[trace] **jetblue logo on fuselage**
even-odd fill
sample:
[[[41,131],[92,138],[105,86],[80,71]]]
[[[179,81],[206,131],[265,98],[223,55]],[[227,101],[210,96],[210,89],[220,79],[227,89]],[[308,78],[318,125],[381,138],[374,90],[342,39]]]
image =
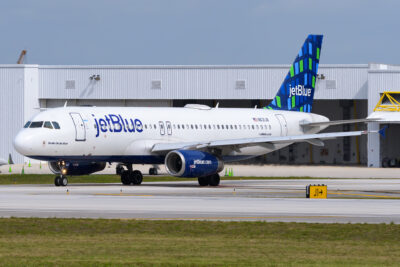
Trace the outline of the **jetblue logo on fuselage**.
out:
[[[301,96],[305,96],[310,97],[311,95],[311,88],[306,88],[302,85],[297,85],[299,86],[291,87],[290,88],[290,93],[289,98],[293,96],[294,95]]]
[[[130,118],[127,119],[118,114],[119,115],[112,114],[104,115],[104,118],[101,118],[97,119],[93,113],[92,115],[94,118],[96,124],[97,134],[96,132],[96,137],[100,136],[100,131],[105,133],[106,132],[112,132],[116,133],[123,132],[137,132],[139,133],[143,131],[143,126],[142,122],[138,119],[134,119]]]

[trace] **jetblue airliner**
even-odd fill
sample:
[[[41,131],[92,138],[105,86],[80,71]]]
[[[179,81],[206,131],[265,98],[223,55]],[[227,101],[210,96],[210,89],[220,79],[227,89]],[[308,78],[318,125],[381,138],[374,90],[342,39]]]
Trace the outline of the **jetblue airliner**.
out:
[[[125,185],[138,185],[142,183],[143,177],[141,172],[133,169],[133,164],[164,164],[169,174],[179,177],[197,177],[200,185],[218,186],[220,182],[219,172],[224,169],[224,163],[246,159],[269,153],[297,142],[307,142],[314,145],[324,145],[322,140],[348,136],[355,136],[368,133],[364,131],[325,133],[317,134],[329,125],[329,119],[323,116],[311,113],[323,35],[309,35],[306,39],[282,84],[272,102],[266,107],[259,109],[226,108],[210,107],[204,105],[190,104],[182,108],[104,107],[63,107],[46,110],[34,116],[15,137],[14,146],[18,152],[28,157],[49,162],[50,169],[56,174],[55,186],[67,186],[67,175],[79,175],[90,174],[104,169],[107,162],[118,162],[116,171],[121,177],[121,182]]]

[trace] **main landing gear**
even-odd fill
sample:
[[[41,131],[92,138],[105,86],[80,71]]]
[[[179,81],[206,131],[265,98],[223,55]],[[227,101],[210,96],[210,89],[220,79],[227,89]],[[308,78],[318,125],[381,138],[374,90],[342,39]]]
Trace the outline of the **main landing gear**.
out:
[[[220,182],[220,177],[218,173],[208,176],[198,177],[198,181],[200,186],[208,186],[206,185],[214,186],[218,186]]]
[[[55,186],[66,186],[68,185],[68,181],[67,177],[63,175],[58,175],[60,176],[56,176],[54,182]]]
[[[141,172],[138,170],[132,170],[132,164],[129,164],[125,166],[127,166],[128,170],[126,170],[120,165],[117,166],[117,174],[120,174],[121,176],[121,180],[122,184],[127,185],[133,184],[134,185],[139,185],[141,184],[143,180],[143,176]]]

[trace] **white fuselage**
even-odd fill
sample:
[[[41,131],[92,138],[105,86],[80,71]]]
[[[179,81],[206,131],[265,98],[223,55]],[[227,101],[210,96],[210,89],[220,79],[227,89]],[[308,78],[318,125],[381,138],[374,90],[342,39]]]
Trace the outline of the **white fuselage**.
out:
[[[54,129],[42,127],[22,129],[15,138],[14,145],[18,152],[26,156],[38,159],[51,161],[66,160],[73,160],[142,163],[163,163],[164,154],[151,152],[153,145],[159,143],[205,142],[230,139],[253,138],[268,136],[291,136],[315,133],[323,128],[317,128],[305,133],[299,122],[312,122],[329,121],[326,117],[310,113],[261,109],[213,108],[193,105],[192,107],[178,108],[90,107],[67,107],[51,109],[41,112],[32,118],[30,122],[57,122],[61,129]],[[236,160],[262,155],[291,144],[287,142],[271,147],[260,145],[243,147],[240,151],[229,148],[223,149],[221,156],[227,161]]]

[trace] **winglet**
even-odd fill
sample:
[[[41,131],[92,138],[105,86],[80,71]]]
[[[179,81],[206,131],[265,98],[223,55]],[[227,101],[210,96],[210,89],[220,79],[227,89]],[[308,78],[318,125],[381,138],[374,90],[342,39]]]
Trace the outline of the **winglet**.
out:
[[[68,100],[67,100],[64,105],[64,108],[67,107]]]
[[[385,126],[378,131],[378,132],[384,139],[386,136],[386,129],[389,127],[387,125]]]

